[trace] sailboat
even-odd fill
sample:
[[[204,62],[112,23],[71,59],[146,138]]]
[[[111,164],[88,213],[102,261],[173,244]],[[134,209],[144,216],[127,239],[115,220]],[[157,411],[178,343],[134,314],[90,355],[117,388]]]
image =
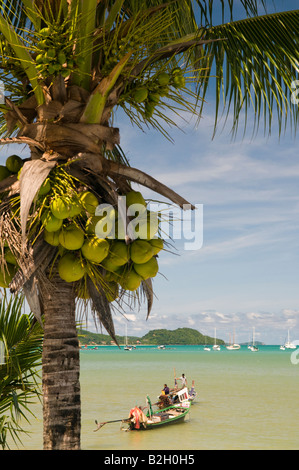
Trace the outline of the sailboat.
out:
[[[284,345],[285,348],[288,349],[296,349],[296,345],[294,343],[290,342],[290,338],[289,331],[288,329],[288,340]]]
[[[233,337],[233,343],[231,343],[231,338],[230,340],[230,344],[227,346],[225,347],[229,350],[239,350],[241,346],[239,344],[235,343],[235,332],[234,330]]]
[[[127,334],[127,324],[126,326],[125,341],[124,351],[125,350],[130,350],[128,351],[132,350],[132,347],[128,345]]]
[[[205,343],[204,350],[209,351],[210,351],[210,347],[208,345],[207,347],[206,340],[206,336],[205,338]]]
[[[220,351],[220,346],[216,344],[216,329],[215,327],[215,332],[214,337],[215,335],[213,350],[218,351]]]
[[[252,352],[256,352],[260,350],[259,349],[256,345],[255,347],[255,328],[253,327],[252,343],[252,344],[248,346],[248,350],[249,348]]]

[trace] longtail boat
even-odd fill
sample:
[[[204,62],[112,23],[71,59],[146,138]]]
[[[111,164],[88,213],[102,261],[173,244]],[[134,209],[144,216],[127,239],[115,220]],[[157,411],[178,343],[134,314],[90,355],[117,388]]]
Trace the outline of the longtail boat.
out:
[[[107,423],[122,422],[121,429],[124,429],[123,424],[127,424],[128,426],[126,430],[145,430],[157,428],[169,424],[173,424],[184,420],[186,416],[190,411],[191,403],[185,398],[188,391],[186,388],[178,392],[181,399],[178,403],[163,408],[159,408],[154,411],[149,397],[147,395],[147,411],[145,415],[142,408],[136,406],[130,410],[129,417],[124,419],[103,422],[98,424],[96,420],[97,428],[95,432]]]

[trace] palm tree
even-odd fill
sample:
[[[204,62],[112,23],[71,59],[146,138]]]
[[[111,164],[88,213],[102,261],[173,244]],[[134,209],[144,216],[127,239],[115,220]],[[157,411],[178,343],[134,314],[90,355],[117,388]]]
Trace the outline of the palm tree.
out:
[[[243,111],[253,108],[257,127],[262,116],[268,132],[275,115],[281,128],[289,122],[296,126],[298,110],[291,100],[292,82],[297,78],[298,62],[297,31],[299,10],[257,17],[257,2],[241,0],[245,20],[232,22],[233,2],[221,1],[223,22],[228,11],[231,22],[214,26],[214,14],[220,4],[205,0],[177,0],[165,3],[158,0],[28,0],[18,1],[2,0],[0,20],[2,62],[1,77],[5,84],[6,96],[2,106],[1,143],[27,144],[31,157],[23,161],[13,155],[2,169],[0,231],[4,278],[2,284],[13,292],[23,290],[32,311],[44,327],[43,361],[44,449],[80,449],[80,408],[79,351],[75,319],[76,306],[79,302],[92,309],[111,337],[115,339],[112,310],[135,300],[147,299],[149,315],[153,299],[152,279],[158,270],[157,254],[163,247],[162,235],[156,225],[152,234],[145,231],[145,239],[129,227],[137,213],[127,211],[124,203],[139,203],[139,229],[152,216],[158,223],[160,215],[151,213],[140,193],[132,190],[132,181],[149,188],[182,208],[194,208],[185,199],[149,175],[130,166],[121,148],[119,129],[112,127],[115,110],[121,108],[133,124],[143,129],[153,127],[169,138],[168,128],[177,124],[171,117],[186,111],[200,117],[209,83],[216,75],[216,124],[222,103],[225,112],[233,110],[235,130]],[[117,224],[116,239],[109,233],[116,219],[122,222]],[[94,212],[99,203],[102,212]],[[9,262],[13,254],[16,265]]]
[[[15,442],[21,441],[20,434],[24,431],[20,424],[20,417],[28,421],[27,414],[32,415],[30,408],[33,399],[40,396],[39,374],[41,363],[42,354],[41,350],[43,333],[42,329],[32,314],[28,315],[22,313],[23,307],[23,296],[17,296],[9,298],[4,294],[0,302],[0,343],[1,347],[0,368],[0,445],[2,449],[9,448],[8,439],[9,435]]]

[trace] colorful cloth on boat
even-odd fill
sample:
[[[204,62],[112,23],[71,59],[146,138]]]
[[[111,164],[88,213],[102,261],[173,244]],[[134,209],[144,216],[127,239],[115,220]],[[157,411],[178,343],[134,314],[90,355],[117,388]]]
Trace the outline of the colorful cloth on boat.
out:
[[[140,429],[140,424],[146,423],[147,419],[145,415],[141,409],[136,406],[130,410],[129,417],[132,421],[134,425],[135,429]]]

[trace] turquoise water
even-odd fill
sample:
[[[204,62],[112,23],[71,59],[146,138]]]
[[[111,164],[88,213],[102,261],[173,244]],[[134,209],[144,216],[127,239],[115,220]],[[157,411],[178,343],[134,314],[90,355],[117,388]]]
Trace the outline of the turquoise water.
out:
[[[139,347],[135,350],[126,351],[110,346],[97,349],[81,350],[82,450],[147,450],[256,449],[299,449],[299,414],[298,410],[299,366],[291,363],[291,350],[280,351],[278,346],[261,346],[259,352],[251,352],[245,346],[237,351],[229,351],[222,347],[221,351],[204,351],[202,346],[174,346],[165,350],[159,350],[155,347],[151,348]],[[107,424],[98,432],[94,432],[96,418],[99,422],[127,417],[130,409],[136,405],[144,405],[147,393],[154,401],[165,383],[172,386],[174,382],[174,370],[179,377],[184,372],[190,385],[193,379],[198,396],[186,421],[175,425],[145,432],[121,432],[119,423]],[[36,406],[35,411],[39,418],[27,429],[32,431],[31,436],[23,439],[25,449],[42,449],[42,415],[40,406]]]

